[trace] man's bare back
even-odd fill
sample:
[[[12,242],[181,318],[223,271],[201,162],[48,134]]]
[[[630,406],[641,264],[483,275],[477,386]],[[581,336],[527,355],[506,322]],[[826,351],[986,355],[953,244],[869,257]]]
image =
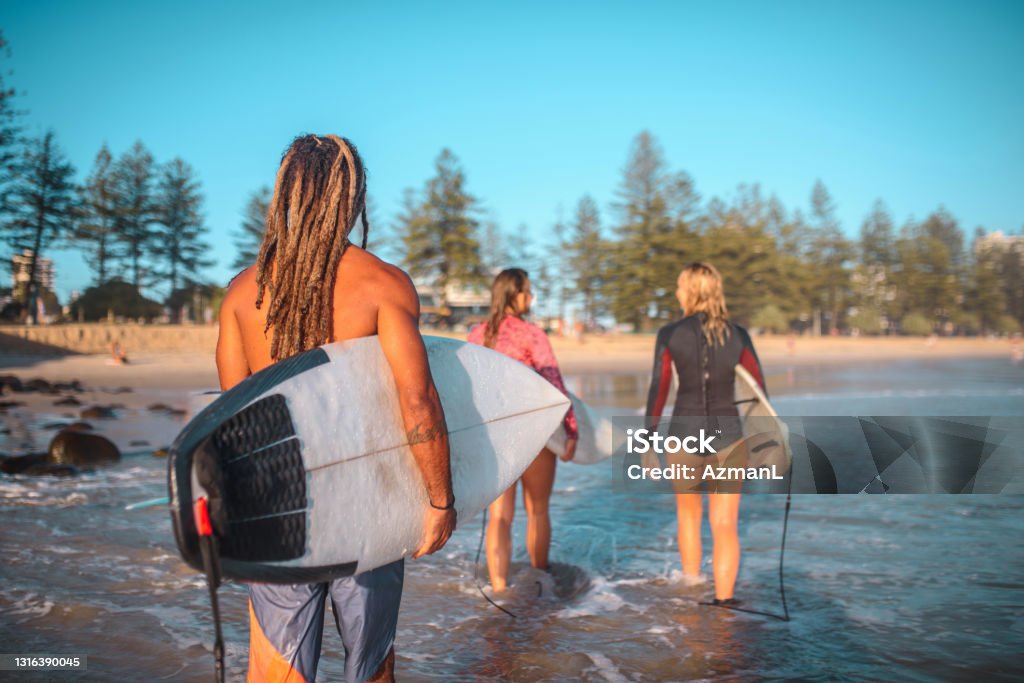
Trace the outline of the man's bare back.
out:
[[[377,335],[394,376],[407,433],[422,474],[432,508],[426,515],[423,543],[412,557],[433,553],[445,544],[455,524],[447,451],[447,434],[438,396],[431,377],[425,348],[418,329],[419,299],[412,282],[402,270],[351,244],[340,259],[333,295],[333,341]],[[217,360],[221,389],[226,390],[275,362],[271,355],[270,331],[266,331],[266,303],[258,310],[255,305],[257,294],[256,265],[242,271],[231,283],[221,308]]]
[[[384,308],[384,315],[418,314],[418,296],[407,275],[400,269],[351,244],[346,250],[338,267],[333,296],[333,340],[337,341],[374,335],[378,333],[379,318]],[[256,265],[239,272],[229,286],[222,310],[229,309],[233,316],[244,352],[245,369],[235,358],[236,374],[247,373],[239,377],[232,376],[236,383],[249,374],[259,371],[272,364],[269,333],[265,333],[267,316],[266,305],[256,309],[257,288]]]

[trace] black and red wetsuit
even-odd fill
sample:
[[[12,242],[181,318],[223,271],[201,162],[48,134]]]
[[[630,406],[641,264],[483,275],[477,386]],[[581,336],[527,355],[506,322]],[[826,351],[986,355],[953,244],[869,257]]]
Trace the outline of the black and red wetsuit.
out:
[[[728,333],[724,345],[713,345],[706,342],[702,329],[703,314],[695,314],[666,325],[658,331],[652,377],[645,413],[654,427],[665,406],[672,379],[672,368],[674,364],[679,382],[672,416],[739,416],[734,402],[735,366],[739,363],[749,372],[767,394],[762,369],[749,335],[743,327],[727,322]],[[741,437],[737,420],[724,420],[721,425],[725,428],[719,443],[730,443]]]

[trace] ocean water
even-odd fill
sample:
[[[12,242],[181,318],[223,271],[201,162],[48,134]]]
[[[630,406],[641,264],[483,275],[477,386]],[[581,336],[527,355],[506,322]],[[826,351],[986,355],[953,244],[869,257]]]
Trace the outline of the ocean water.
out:
[[[553,572],[531,571],[524,548],[525,514],[517,510],[511,589],[496,601],[515,616],[497,610],[482,597],[475,574],[481,519],[464,520],[448,546],[435,556],[409,563],[396,649],[398,678],[403,681],[645,681],[748,680],[959,681],[1024,679],[1019,653],[1024,639],[1024,498],[1017,496],[793,496],[786,539],[783,580],[790,621],[702,606],[711,595],[711,582],[689,586],[680,577],[672,497],[613,492],[611,466],[560,465],[551,504]],[[124,512],[124,505],[166,494],[166,463],[144,451],[111,468],[69,479],[0,476],[0,651],[23,654],[87,654],[88,672],[20,675],[18,680],[133,680],[208,681],[213,672],[213,628],[204,579],[179,561],[165,508]],[[775,407],[785,415],[1024,415],[1024,367],[992,359],[773,368],[768,377]],[[736,595],[751,609],[782,616],[779,569],[785,496],[746,495],[741,505],[740,534],[743,554]],[[629,372],[567,376],[569,387],[609,414],[635,414],[645,400],[648,377]],[[229,680],[244,680],[248,641],[245,587],[228,583],[220,592]],[[124,434],[146,433],[153,443],[172,437],[181,423],[139,412],[124,414],[116,428]],[[38,428],[53,416],[22,416],[12,412],[0,451],[13,452],[24,442],[46,443]],[[337,634],[328,623],[318,680],[341,680],[344,654]],[[705,572],[710,573],[710,534],[705,530]]]

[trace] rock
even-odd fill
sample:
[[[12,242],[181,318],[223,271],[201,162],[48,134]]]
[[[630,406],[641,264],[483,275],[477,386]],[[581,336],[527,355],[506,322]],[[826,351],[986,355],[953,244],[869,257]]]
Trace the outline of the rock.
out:
[[[99,435],[82,432],[64,430],[57,434],[51,442],[48,451],[48,462],[52,464],[69,465],[86,468],[115,463],[121,460],[120,453],[116,446],[106,438]]]
[[[53,405],[58,406],[78,406],[82,403],[76,398],[72,396],[68,396],[58,400],[53,403]]]
[[[58,392],[51,383],[41,378],[35,378],[24,383],[23,388],[24,391],[32,391],[40,393],[47,393],[51,394]]]
[[[0,394],[7,392],[19,392],[23,391],[23,384],[19,377],[11,375],[0,376]]]
[[[7,410],[8,408],[25,406],[25,402],[13,401],[0,401],[0,410]]]
[[[42,425],[40,428],[42,430],[48,431],[65,429],[70,426],[68,422],[50,422]]]
[[[71,391],[80,393],[84,391],[84,387],[79,380],[75,379],[68,383],[54,383],[53,387],[59,391]]]
[[[51,476],[64,477],[75,476],[79,474],[80,470],[74,465],[45,463],[28,468],[21,474],[32,476]]]
[[[163,403],[156,403],[148,406],[147,410],[154,412],[163,412],[175,410],[170,406]]]
[[[164,458],[168,457],[169,453],[169,448],[161,448],[154,451],[153,456],[157,458]]]
[[[128,444],[133,447],[138,447],[149,446],[149,442],[145,440],[133,440]]]
[[[116,414],[112,408],[108,406],[93,406],[91,407],[80,411],[80,417],[84,419],[113,419],[117,417]]]
[[[118,394],[126,393],[130,393],[133,391],[130,387],[123,386],[109,390],[109,393]]]
[[[26,455],[7,457],[0,461],[0,471],[9,474],[20,474],[33,467],[40,466],[47,464],[48,453],[35,453]]]

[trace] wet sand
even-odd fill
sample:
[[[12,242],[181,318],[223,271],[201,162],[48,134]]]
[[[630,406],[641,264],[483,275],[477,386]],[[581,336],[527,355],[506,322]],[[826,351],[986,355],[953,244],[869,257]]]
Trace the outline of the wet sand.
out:
[[[144,325],[124,329],[123,336],[131,340],[126,346],[131,362],[124,366],[112,364],[109,353],[69,353],[67,349],[15,340],[8,336],[0,339],[0,372],[23,378],[40,377],[53,381],[79,380],[88,386],[125,386],[136,390],[149,388],[189,390],[217,387],[214,353],[215,336],[208,327],[185,328],[176,336],[160,328],[154,328],[152,343],[147,342]],[[825,365],[903,360],[919,360],[965,358],[1009,358],[1013,349],[1010,340],[1003,338],[940,338],[928,339],[915,337],[877,338],[756,336],[754,342],[766,371],[779,366]],[[641,372],[649,370],[652,363],[655,339],[653,335],[589,335],[582,338],[551,336],[551,342],[564,373],[605,372]],[[181,350],[167,350],[168,339],[180,339]],[[424,333],[460,338],[464,335],[425,330]]]

